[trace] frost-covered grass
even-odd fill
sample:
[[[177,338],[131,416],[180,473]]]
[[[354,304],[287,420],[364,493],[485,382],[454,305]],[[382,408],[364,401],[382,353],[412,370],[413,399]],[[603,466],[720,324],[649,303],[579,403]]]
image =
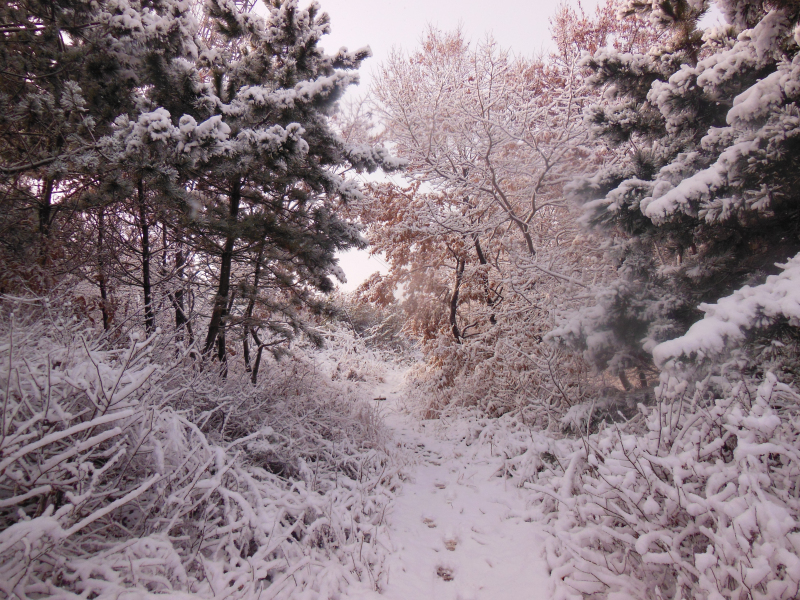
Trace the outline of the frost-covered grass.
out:
[[[201,369],[184,348],[160,334],[144,340],[134,335],[114,340],[97,334],[87,323],[69,315],[69,307],[37,301],[4,300],[0,328],[0,400],[3,404],[0,438],[0,588],[4,597],[110,598],[158,595],[228,598],[327,598],[350,584],[372,587],[383,558],[375,549],[382,536],[384,512],[396,486],[398,466],[376,414],[345,379],[337,380],[302,353],[283,362],[270,362],[256,388],[243,376],[221,380],[211,368]]]

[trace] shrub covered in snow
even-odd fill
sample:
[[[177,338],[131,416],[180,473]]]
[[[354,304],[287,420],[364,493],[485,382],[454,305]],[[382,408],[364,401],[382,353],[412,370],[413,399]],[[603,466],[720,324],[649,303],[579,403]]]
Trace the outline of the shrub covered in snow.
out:
[[[800,413],[798,392],[770,373],[759,382],[741,375],[741,361],[735,360],[717,373],[691,385],[686,378],[663,375],[655,408],[642,405],[636,417],[616,423],[599,422],[599,431],[566,436],[536,430],[522,410],[492,419],[475,410],[468,414],[453,408],[441,420],[445,434],[476,448],[473,452],[498,463],[497,476],[506,477],[530,491],[530,518],[541,519],[550,535],[543,550],[551,572],[552,597],[560,600],[653,598],[783,600],[797,597],[800,584]]]
[[[556,539],[548,553],[559,597],[750,599],[798,598],[800,579],[798,412],[798,321],[797,116],[799,13],[796,7],[777,2],[719,0],[718,6],[729,24],[703,31],[696,27],[709,2],[626,2],[624,11],[642,14],[663,28],[669,39],[647,54],[602,49],[583,61],[594,72],[588,84],[604,89],[602,100],[583,113],[596,135],[629,152],[570,188],[575,197],[587,201],[586,221],[606,233],[619,279],[594,288],[595,305],[572,310],[549,338],[583,354],[597,369],[658,368],[661,372],[654,405],[626,422],[591,428],[590,406],[571,412],[581,439],[553,441],[552,458],[526,483],[543,502]]]
[[[800,435],[796,391],[769,376],[755,389],[751,382],[709,378],[693,386],[673,378],[663,378],[658,408],[648,411],[643,432],[634,423],[604,428],[600,433],[572,442],[562,441],[557,462],[543,464],[543,470],[526,486],[534,490],[548,512],[552,531],[560,543],[548,547],[548,557],[560,598],[603,594],[610,598],[623,593],[639,598],[757,598],[784,599],[796,597],[800,581],[800,535],[796,532],[800,509],[800,455],[797,451]]]
[[[44,301],[5,299],[0,324],[0,400],[3,404],[0,438],[0,588],[6,597],[76,597],[115,598],[124,593],[230,598],[287,597],[328,598],[348,582],[371,586],[381,559],[375,548],[398,471],[374,412],[353,395],[352,388],[315,377],[313,364],[299,358],[272,364],[269,376],[259,387],[232,376],[225,382],[208,370],[204,371],[183,351],[159,333],[145,340],[133,335],[125,343],[98,336],[86,323],[70,315],[69,308]]]

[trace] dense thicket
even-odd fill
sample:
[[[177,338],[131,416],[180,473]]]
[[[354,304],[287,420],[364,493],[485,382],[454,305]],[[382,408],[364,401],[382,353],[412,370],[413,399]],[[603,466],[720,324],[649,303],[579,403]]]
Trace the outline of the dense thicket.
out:
[[[204,23],[214,34],[202,39],[188,1],[107,3],[9,3],[2,10],[2,169],[4,252],[3,287],[6,292],[26,288],[39,292],[80,279],[97,289],[84,292],[88,315],[98,308],[106,330],[136,314],[150,334],[157,326],[186,329],[195,313],[208,317],[201,350],[225,362],[230,346],[225,331],[235,325],[249,359],[249,341],[260,351],[288,339],[301,324],[297,308],[318,306],[314,293],[332,290],[331,277],[341,277],[334,255],[337,251],[364,245],[356,227],[344,220],[338,205],[361,196],[356,184],[338,171],[397,167],[382,148],[345,142],[328,122],[345,88],[358,79],[355,72],[369,50],[326,55],[318,43],[329,28],[327,16],[314,4],[302,10],[296,2],[276,2],[267,6],[267,17],[244,11],[233,2],[207,3]]]
[[[726,24],[703,30],[699,24],[711,5],[705,0],[611,2],[591,17],[565,7],[552,19],[555,52],[531,59],[516,57],[491,40],[473,46],[458,34],[429,30],[417,51],[393,54],[376,79],[369,111],[408,169],[406,186],[374,182],[366,198],[345,172],[399,167],[383,148],[351,141],[370,124],[330,117],[367,51],[326,55],[318,46],[329,24],[317,6],[274,0],[262,17],[229,0],[208,0],[201,32],[190,5],[175,0],[11,2],[0,7],[0,242],[1,277],[0,362],[0,584],[8,595],[115,596],[132,587],[152,593],[289,597],[298,589],[326,598],[356,580],[372,581],[383,556],[372,551],[394,475],[372,412],[347,402],[351,382],[375,376],[363,363],[370,345],[391,350],[400,329],[421,339],[426,361],[414,377],[426,417],[467,405],[479,416],[478,435],[504,454],[503,472],[530,490],[543,509],[554,598],[621,597],[790,600],[800,594],[800,396],[797,389],[800,314],[799,133],[800,5],[788,1],[718,0]],[[339,303],[353,335],[311,327],[308,315],[325,310],[317,292],[331,291],[336,251],[363,245],[357,220],[392,266],[387,277],[372,277],[357,293],[361,304]],[[314,340],[326,334],[341,350],[324,386],[310,383],[318,365],[299,354],[259,379],[264,351],[279,354],[301,328]]]
[[[318,5],[276,0],[251,13],[252,2],[156,0],[18,0],[0,5],[0,514],[0,595],[11,598],[217,597],[248,598],[330,597],[358,581],[373,589],[382,558],[375,550],[397,470],[383,443],[382,427],[352,380],[375,378],[380,369],[362,341],[314,319],[326,306],[322,299],[341,275],[334,253],[366,243],[340,208],[362,194],[345,172],[398,166],[382,148],[342,139],[329,119],[369,49],[327,55],[319,45],[330,24]],[[280,355],[301,328],[316,342],[329,337],[333,353],[322,359],[300,341],[285,362],[262,359],[265,351]]]
[[[583,441],[555,452],[564,468],[545,468],[534,486],[552,505],[555,528],[572,527],[551,559],[564,567],[565,595],[621,592],[644,596],[708,598],[794,598],[800,585],[798,526],[798,396],[796,388],[799,284],[798,279],[797,112],[799,7],[787,2],[718,1],[727,24],[703,31],[696,28],[709,3],[677,2],[626,4],[627,14],[642,13],[666,33],[663,43],[646,53],[622,53],[604,49],[583,60],[592,73],[587,83],[604,91],[602,101],[586,108],[583,115],[594,135],[628,151],[620,161],[570,185],[570,194],[586,203],[585,221],[606,234],[608,254],[616,266],[617,278],[593,289],[596,301],[565,317],[549,338],[580,351],[596,368],[617,371],[654,366],[661,371],[654,406],[624,426],[593,431],[593,406],[577,407],[568,417],[585,432]]]
[[[598,383],[581,356],[541,342],[556,323],[556,309],[580,308],[586,300],[588,286],[614,277],[613,266],[603,258],[602,239],[578,226],[574,206],[565,199],[564,186],[577,176],[617,159],[617,151],[592,139],[581,117],[582,107],[598,99],[599,93],[584,84],[589,72],[579,64],[582,54],[610,44],[621,51],[644,51],[663,34],[639,18],[617,21],[613,3],[591,17],[570,8],[563,8],[551,20],[555,52],[535,58],[516,57],[492,40],[470,46],[458,32],[428,31],[420,48],[408,54],[398,52],[388,60],[374,86],[372,114],[381,121],[384,136],[408,163],[409,186],[375,185],[370,190],[381,200],[358,205],[374,250],[384,252],[391,267],[389,275],[366,282],[361,293],[365,300],[387,304],[395,302],[395,288],[401,286],[408,331],[422,339],[431,367],[421,374],[433,411],[452,404],[480,405],[493,414],[525,409],[531,421],[553,426],[571,405],[582,402]]]
[[[131,335],[124,343],[101,335],[98,326],[78,317],[83,307],[65,297],[41,301],[4,299],[0,342],[3,408],[0,468],[0,589],[7,598],[117,598],[122,595],[254,599],[267,594],[274,598],[328,598],[350,586],[374,587],[384,558],[375,545],[385,538],[384,515],[398,481],[398,467],[377,416],[351,379],[375,381],[382,367],[360,341],[343,332],[329,331],[330,355],[323,359],[313,346],[295,347],[292,359],[275,364],[256,386],[241,376],[222,380],[215,371],[192,368],[195,361],[168,336]]]

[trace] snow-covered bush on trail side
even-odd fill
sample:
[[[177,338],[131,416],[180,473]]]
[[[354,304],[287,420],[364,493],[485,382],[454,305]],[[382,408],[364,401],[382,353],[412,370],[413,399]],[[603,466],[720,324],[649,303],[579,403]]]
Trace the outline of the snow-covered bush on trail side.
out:
[[[453,407],[438,420],[444,436],[461,441],[498,464],[498,474],[531,491],[529,519],[542,519],[549,537],[543,550],[551,572],[551,597],[557,600],[606,599],[788,600],[799,596],[800,572],[800,399],[796,390],[769,373],[760,383],[741,377],[740,360],[731,361],[721,373],[691,385],[685,379],[664,375],[657,391],[658,404],[653,408],[643,407],[639,415],[622,423],[601,423],[596,434],[566,437],[536,429],[521,410],[490,419],[475,407],[467,411]]]
[[[5,298],[0,323],[0,400],[3,404],[0,437],[0,589],[5,598],[115,598],[129,594],[136,597],[327,598],[351,583],[373,587],[382,556],[375,549],[382,532],[383,514],[396,483],[397,465],[384,446],[385,438],[374,412],[352,395],[352,387],[314,377],[314,365],[298,358],[273,365],[263,384],[253,387],[245,377],[223,381],[210,371],[197,370],[197,364],[161,334],[120,345],[102,337],[55,302]]]
[[[800,395],[794,383],[797,349],[791,334],[799,316],[800,258],[794,257],[760,285],[746,287],[701,308],[706,314],[685,335],[654,347],[653,354],[662,371],[658,387],[642,395],[637,411],[628,406],[615,420],[608,407],[620,405],[618,397],[600,398],[572,407],[560,421],[569,437],[535,429],[535,419],[521,408],[493,420],[477,409],[466,416],[453,406],[441,416],[449,436],[487,448],[493,457],[503,457],[499,474],[532,491],[531,504],[552,535],[545,546],[556,599],[605,598],[612,599],[787,600],[800,595]]]
[[[351,295],[342,295],[335,299],[340,320],[349,327],[355,336],[364,342],[366,347],[379,349],[384,352],[393,353],[397,356],[412,355],[416,344],[404,330],[405,321],[401,310],[396,304],[383,306],[370,302],[356,294]]]
[[[659,369],[654,405],[627,422],[589,427],[576,440],[560,440],[533,480],[525,482],[543,503],[556,540],[548,550],[558,597],[745,599],[786,599],[800,597],[800,483],[798,368],[800,264],[798,257],[798,81],[800,12],[794,4],[741,0],[719,0],[715,3],[729,24],[702,31],[697,26],[711,3],[666,0],[624,3],[628,13],[639,13],[663,28],[669,39],[648,52],[625,53],[605,48],[584,59],[583,66],[594,72],[587,82],[604,92],[600,101],[583,112],[595,135],[624,152],[586,179],[572,183],[567,193],[587,203],[585,222],[606,235],[620,281],[602,281],[589,291],[597,300],[565,315],[549,339],[577,351],[597,369]],[[592,403],[571,415],[578,424],[591,422]]]
[[[438,337],[427,344],[428,363],[419,365],[413,370],[411,383],[423,414],[427,418],[450,414],[451,408],[478,407],[484,414],[495,417],[511,412],[521,412],[529,424],[558,431],[560,418],[572,405],[586,400],[596,383],[586,365],[578,357],[544,343],[529,333],[538,324],[518,315],[516,320],[500,321],[492,329],[477,336],[468,344],[456,344],[444,337]]]
[[[551,546],[548,555],[560,597],[600,594],[628,594],[634,597],[783,600],[797,597],[800,591],[800,399],[793,378],[797,348],[782,352],[786,345],[773,338],[776,328],[797,323],[800,258],[795,257],[761,285],[747,286],[713,303],[699,306],[706,314],[682,336],[655,346],[652,356],[663,368],[653,409],[642,407],[642,416],[573,441],[562,440],[551,465],[541,464],[542,470],[525,483],[541,500],[559,544]]]
[[[543,461],[541,470],[526,487],[534,490],[546,513],[554,540],[547,553],[558,598],[605,597],[610,598],[787,599],[797,597],[800,580],[800,534],[797,527],[800,510],[800,452],[800,423],[796,392],[770,375],[755,389],[750,382],[709,378],[691,388],[686,381],[663,377],[658,407],[648,412],[641,432],[641,421],[610,427],[581,440],[562,440],[552,462]]]

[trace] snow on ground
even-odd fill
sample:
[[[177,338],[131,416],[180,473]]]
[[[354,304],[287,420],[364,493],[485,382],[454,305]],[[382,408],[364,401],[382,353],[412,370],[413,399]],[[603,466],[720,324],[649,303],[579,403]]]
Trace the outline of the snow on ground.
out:
[[[404,413],[403,370],[389,370],[374,390],[374,398],[387,398],[380,403],[387,424],[395,433],[397,442],[409,450],[413,457],[408,469],[408,479],[387,516],[388,539],[378,541],[388,553],[380,583],[381,591],[350,590],[347,600],[542,600],[551,598],[548,569],[543,555],[545,534],[536,519],[539,513],[526,504],[525,493],[497,474],[502,468],[502,457],[494,457],[490,448],[468,446],[464,441],[448,439],[446,425],[440,421],[421,421]]]

